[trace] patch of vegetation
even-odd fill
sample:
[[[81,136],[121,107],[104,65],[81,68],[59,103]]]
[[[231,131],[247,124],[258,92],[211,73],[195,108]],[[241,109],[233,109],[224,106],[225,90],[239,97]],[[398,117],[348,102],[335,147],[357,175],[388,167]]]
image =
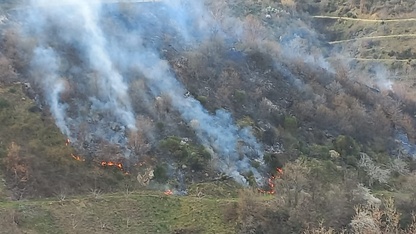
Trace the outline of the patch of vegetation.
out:
[[[122,188],[124,183],[135,181],[132,177],[125,176],[118,170],[110,172],[99,167],[99,163],[94,161],[84,162],[75,160],[71,155],[77,154],[73,148],[65,145],[66,138],[55,125],[53,119],[42,117],[42,113],[29,111],[35,104],[31,99],[21,99],[25,96],[18,84],[10,87],[0,87],[0,92],[2,103],[13,103],[13,108],[3,109],[0,113],[0,151],[0,163],[7,190],[11,191],[9,195],[12,199],[19,199],[43,196],[51,197],[59,193],[65,193],[66,195],[86,193],[95,188],[104,191],[113,191]],[[17,92],[8,92],[12,87]]]
[[[295,133],[297,130],[298,126],[298,122],[296,118],[297,117],[291,116],[287,116],[284,118],[284,122],[283,125],[284,129],[292,133]]]
[[[0,110],[5,109],[10,107],[10,103],[6,100],[2,98],[0,98]]]
[[[254,121],[251,117],[247,116],[244,116],[244,117],[238,120],[237,121],[237,125],[242,128],[247,127],[253,127],[255,126],[255,122]]]
[[[340,153],[342,158],[346,158],[350,156],[357,158],[359,157],[360,148],[356,141],[351,137],[349,136],[341,135],[337,137],[333,144],[334,144],[335,150]]]
[[[207,164],[211,157],[210,153],[201,145],[195,145],[175,136],[171,136],[166,139],[161,141],[160,144],[161,149],[175,157],[180,163],[190,167],[190,168],[194,170],[199,171],[206,167]]]
[[[234,98],[235,102],[242,104],[243,103],[246,101],[247,94],[246,93],[244,90],[236,90],[234,93]]]
[[[199,95],[201,96],[197,96],[197,100],[203,105],[206,105],[208,101],[208,98],[205,96]]]
[[[313,145],[309,147],[309,151],[307,155],[316,158],[326,160],[330,159],[330,152],[329,154],[330,149],[329,147],[315,144],[313,144]]]
[[[157,165],[154,170],[154,179],[159,183],[166,183],[169,178],[167,172],[167,166],[164,164],[160,165]]]
[[[275,172],[276,168],[282,168],[283,166],[282,161],[281,163],[280,158],[278,154],[270,153],[266,153],[263,158],[264,161],[269,168],[269,171],[273,173]]]
[[[236,202],[236,200],[219,194],[214,198],[203,197],[189,197],[167,196],[162,192],[143,191],[126,194],[104,194],[98,199],[83,197],[67,197],[64,201],[52,200],[26,201],[14,202],[0,202],[0,222],[3,231],[10,233],[26,232],[33,233],[173,233],[182,230],[190,230],[194,233],[235,233],[235,223],[226,221],[223,215],[223,207]],[[212,184],[211,188],[218,187]]]
[[[40,206],[32,205],[19,205],[16,210],[16,212],[18,215],[18,219],[19,227],[24,230],[32,230],[38,233],[65,233],[58,225],[54,217],[53,216],[51,211],[44,209]]]

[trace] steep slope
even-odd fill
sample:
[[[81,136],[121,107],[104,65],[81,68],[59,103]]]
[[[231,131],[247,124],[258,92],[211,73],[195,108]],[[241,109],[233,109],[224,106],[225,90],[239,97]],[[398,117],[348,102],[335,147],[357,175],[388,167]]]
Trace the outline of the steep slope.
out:
[[[403,218],[394,218],[394,230],[404,231],[412,225],[411,212],[416,206],[411,198],[415,193],[415,126],[416,96],[388,78],[394,72],[379,64],[370,66],[363,63],[378,53],[377,59],[395,59],[395,56],[380,52],[371,40],[394,39],[381,33],[380,28],[397,27],[398,33],[403,34],[401,24],[412,28],[412,20],[387,22],[313,17],[304,12],[319,15],[332,15],[357,8],[349,5],[335,9],[302,1],[219,1],[177,1],[150,3],[96,4],[75,0],[71,0],[69,6],[55,5],[49,9],[36,0],[27,8],[15,8],[2,25],[0,111],[0,153],[5,184],[1,191],[2,198],[16,200],[41,198],[41,201],[1,202],[4,212],[16,213],[16,217],[5,214],[5,225],[17,231],[52,232],[145,232],[204,233],[209,232],[274,233],[277,227],[282,228],[282,233],[298,233],[324,225],[339,231],[346,229],[354,233],[353,222],[376,219],[367,209],[373,205],[383,205],[396,213],[388,199],[382,201],[374,196],[395,195]],[[349,53],[358,48],[343,46],[345,40],[372,45],[353,58],[364,61],[360,64],[352,62]],[[241,186],[250,186],[255,192],[243,192],[237,203],[235,192]],[[223,206],[231,205],[230,217],[222,219]],[[362,207],[362,213],[353,213],[356,206]],[[60,206],[70,211],[72,216],[59,210]],[[48,200],[44,197],[59,197],[60,201]],[[174,198],[161,194],[173,192]],[[119,194],[126,189],[126,198]],[[209,192],[219,193],[206,198]]]
[[[47,111],[39,109],[34,101],[27,97],[23,90],[30,92],[29,84],[18,83],[13,85],[1,85],[0,90],[1,97],[0,102],[0,152],[2,175],[6,185],[7,191],[2,190],[2,200],[7,198],[20,199],[28,197],[51,196],[58,194],[75,194],[88,192],[93,189],[107,191],[116,190],[124,176],[117,170],[104,170],[100,165],[100,161],[90,161],[86,162],[81,158],[76,158],[76,152],[70,145],[66,144],[66,138],[62,135]]]

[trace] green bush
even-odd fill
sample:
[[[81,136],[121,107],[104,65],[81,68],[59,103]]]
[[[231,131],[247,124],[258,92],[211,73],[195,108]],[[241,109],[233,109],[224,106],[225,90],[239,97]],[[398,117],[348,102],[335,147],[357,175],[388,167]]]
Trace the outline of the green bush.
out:
[[[274,173],[276,170],[276,168],[281,168],[283,167],[283,163],[281,163],[279,156],[279,155],[271,153],[266,153],[265,155],[264,153],[263,159],[268,168],[270,173]]]
[[[238,120],[237,119],[237,124],[238,126],[243,128],[244,127],[251,127],[255,126],[255,122],[248,116],[244,116],[244,117]]]
[[[344,158],[343,156],[343,161],[348,165],[353,167],[357,167],[358,162],[358,158],[355,156],[349,155]]]
[[[245,101],[247,96],[246,92],[243,90],[236,90],[234,93],[234,100],[239,103],[241,103]]]
[[[7,149],[4,147],[0,145],[0,167],[2,163],[2,160],[1,159],[6,157],[7,155]]]
[[[249,185],[250,186],[257,187],[257,185],[254,175],[255,174],[251,171],[248,172],[243,175],[244,177],[247,181]]]
[[[194,170],[202,170],[205,166],[211,157],[210,153],[204,147],[200,145],[196,145],[184,142],[179,138],[174,136],[171,136],[166,139],[161,141],[160,145],[161,149],[167,152],[175,158],[179,163],[184,164],[188,166]]]
[[[208,100],[209,99],[205,96],[197,96],[197,100],[203,105],[207,105],[206,104]]]
[[[164,123],[160,122],[157,122],[156,125],[157,129],[159,129],[161,131],[165,130],[164,129]]]
[[[330,152],[329,154],[330,149],[326,146],[319,145],[313,144],[313,145],[309,147],[309,156],[320,159],[326,160],[330,159]]]
[[[10,107],[10,103],[6,100],[2,98],[0,98],[0,110],[5,109]]]
[[[252,167],[257,169],[260,168],[261,164],[260,166],[260,162],[256,161],[251,161],[250,163]]]
[[[161,141],[160,143],[160,147],[164,150],[168,151],[172,153],[176,151],[180,150],[181,146],[180,144],[181,140],[180,138],[173,136],[171,136],[166,139]]]
[[[285,116],[283,126],[284,129],[292,133],[296,132],[296,131],[298,127],[298,122],[296,118],[297,117],[291,116]]]
[[[157,165],[154,170],[154,180],[158,182],[159,183],[166,183],[168,179],[167,168],[168,167],[164,164],[160,165]]]
[[[341,157],[345,157],[349,155],[358,156],[359,152],[360,152],[360,148],[356,141],[351,137],[349,136],[342,135],[338,136],[334,142],[334,144],[335,150],[341,154]]]
[[[336,166],[332,161],[328,160],[319,160],[313,159],[307,161],[306,164],[310,169],[310,173],[309,175],[314,179],[319,181],[324,185],[328,185],[332,183],[336,183],[341,181],[343,173],[342,171],[338,170]]]

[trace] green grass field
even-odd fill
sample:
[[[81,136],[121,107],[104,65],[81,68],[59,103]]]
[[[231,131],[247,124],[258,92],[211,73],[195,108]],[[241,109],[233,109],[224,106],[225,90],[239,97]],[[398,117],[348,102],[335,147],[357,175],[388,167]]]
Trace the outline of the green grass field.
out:
[[[154,191],[140,191],[142,192],[127,193],[105,194],[97,196],[92,194],[80,197],[73,197],[62,200],[53,199],[45,200],[15,201],[0,202],[0,222],[2,227],[0,233],[236,233],[236,223],[232,221],[226,221],[224,214],[229,206],[237,202],[237,198],[222,198],[166,195],[162,192]]]

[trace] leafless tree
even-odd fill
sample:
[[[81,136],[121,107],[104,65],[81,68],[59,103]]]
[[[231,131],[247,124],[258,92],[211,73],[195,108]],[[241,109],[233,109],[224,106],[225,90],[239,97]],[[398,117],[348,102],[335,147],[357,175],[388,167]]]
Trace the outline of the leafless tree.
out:
[[[378,182],[382,184],[386,184],[388,181],[390,177],[391,171],[388,169],[383,169],[375,164],[371,158],[365,153],[360,153],[361,158],[358,165],[365,170],[369,178],[368,182],[370,186],[375,182]]]

